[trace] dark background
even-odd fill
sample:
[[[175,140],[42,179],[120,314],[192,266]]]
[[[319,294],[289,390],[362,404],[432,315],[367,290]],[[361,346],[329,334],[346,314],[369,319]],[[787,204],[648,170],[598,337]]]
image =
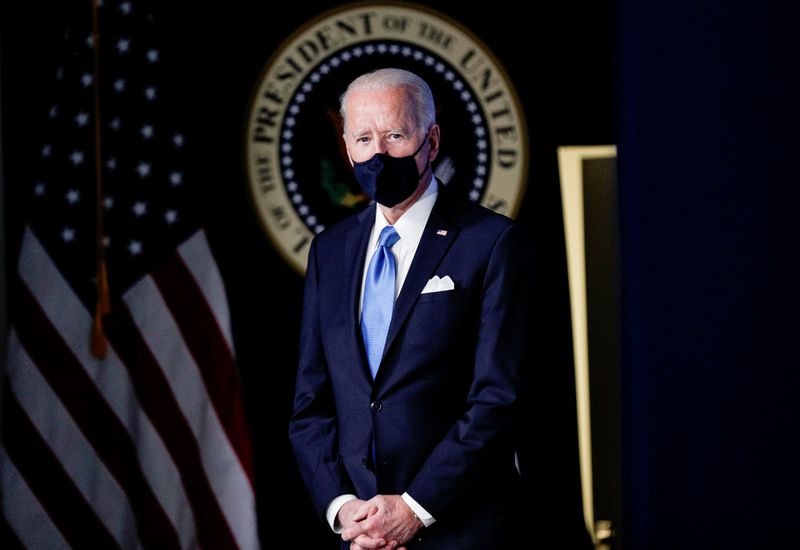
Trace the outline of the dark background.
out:
[[[800,41],[797,4],[789,2],[677,1],[664,5],[622,0],[619,16],[619,137],[622,286],[623,469],[625,478],[625,540],[629,548],[798,548],[796,520],[800,490],[800,442],[798,438],[800,371],[797,344],[800,333],[798,280],[798,151],[800,147],[800,79],[796,70]]]
[[[798,359],[797,176],[795,164],[800,143],[797,10],[779,2],[680,1],[650,5],[634,0],[530,3],[499,2],[471,7],[444,0],[427,4],[459,20],[483,40],[506,68],[519,93],[530,132],[530,177],[519,219],[532,236],[537,305],[531,310],[537,354],[526,444],[532,467],[526,476],[531,502],[531,547],[582,548],[569,313],[556,151],[558,144],[620,144],[619,185],[620,243],[624,545],[629,548],[783,548],[793,546],[798,493]],[[256,455],[260,526],[265,548],[303,540],[301,547],[314,548],[333,537],[317,524],[297,476],[286,437],[296,357],[302,280],[271,247],[253,212],[244,178],[242,139],[249,94],[271,52],[299,25],[336,2],[295,2],[243,2],[211,8],[183,1],[158,4],[165,30],[163,56],[170,59],[182,117],[198,147],[197,170],[204,175],[210,237],[227,286],[237,352]],[[3,145],[8,263],[12,267],[20,233],[15,207],[37,149],[34,119],[43,112],[59,42],[71,2],[4,2],[0,8]]]

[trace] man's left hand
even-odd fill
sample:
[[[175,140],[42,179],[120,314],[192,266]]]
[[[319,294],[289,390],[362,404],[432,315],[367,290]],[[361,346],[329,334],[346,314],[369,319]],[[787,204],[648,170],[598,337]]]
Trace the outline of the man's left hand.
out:
[[[377,495],[367,502],[376,511],[364,519],[348,527],[342,531],[342,539],[346,541],[353,541],[356,547],[368,545],[371,540],[382,539],[391,543],[402,544],[410,540],[423,525],[413,512],[399,495]]]

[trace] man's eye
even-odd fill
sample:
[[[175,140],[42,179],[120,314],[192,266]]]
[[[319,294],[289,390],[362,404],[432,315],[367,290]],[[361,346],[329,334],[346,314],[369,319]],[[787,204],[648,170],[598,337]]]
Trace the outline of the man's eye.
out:
[[[391,141],[398,141],[403,139],[403,134],[397,133],[393,133],[388,135],[388,140]]]
[[[362,137],[357,138],[357,142],[360,143],[368,143],[370,139],[370,138],[366,136],[362,136]]]

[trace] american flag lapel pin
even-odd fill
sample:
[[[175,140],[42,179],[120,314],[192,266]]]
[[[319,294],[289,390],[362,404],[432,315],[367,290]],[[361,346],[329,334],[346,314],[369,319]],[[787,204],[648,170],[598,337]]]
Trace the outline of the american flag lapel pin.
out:
[[[447,234],[447,230],[441,229],[440,229],[435,233],[439,236],[446,236]]]

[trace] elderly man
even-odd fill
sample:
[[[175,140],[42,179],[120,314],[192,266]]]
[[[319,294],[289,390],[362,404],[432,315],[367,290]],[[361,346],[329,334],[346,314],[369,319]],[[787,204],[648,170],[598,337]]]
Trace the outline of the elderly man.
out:
[[[431,164],[439,153],[440,129],[436,122],[434,101],[428,85],[412,72],[385,68],[354,79],[341,99],[345,146],[357,179],[374,204],[318,235],[310,248],[305,291],[300,355],[290,436],[305,484],[319,513],[353,550],[366,548],[459,550],[509,548],[524,542],[519,536],[520,480],[515,464],[513,433],[521,367],[523,324],[520,230],[507,218],[453,196],[434,178]]]

